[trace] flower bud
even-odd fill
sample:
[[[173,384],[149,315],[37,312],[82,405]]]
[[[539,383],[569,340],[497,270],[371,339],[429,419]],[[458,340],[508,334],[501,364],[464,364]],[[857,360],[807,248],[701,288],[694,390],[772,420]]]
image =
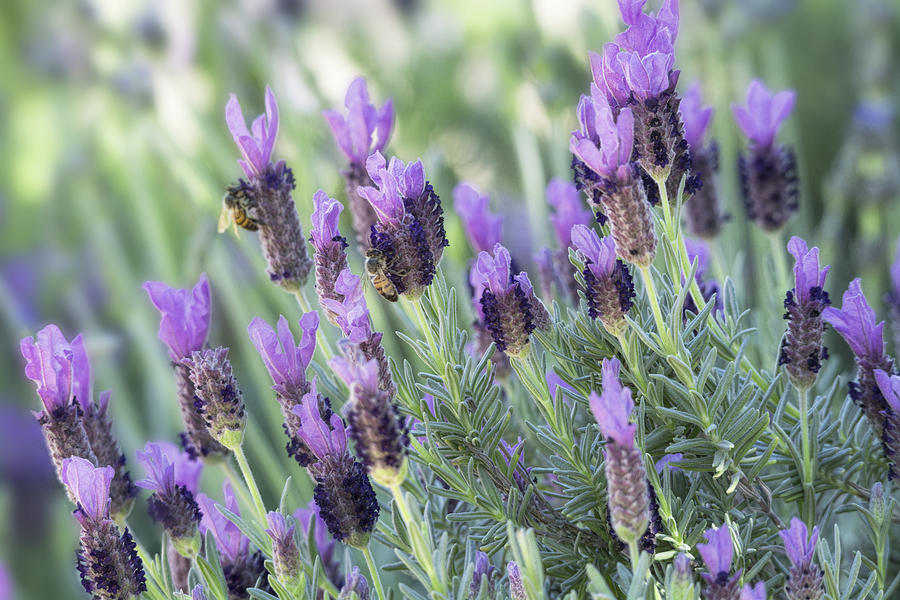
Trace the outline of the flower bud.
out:
[[[189,377],[194,386],[196,397],[194,404],[197,412],[203,419],[210,433],[217,442],[230,449],[234,449],[240,446],[246,421],[245,409],[241,393],[234,378],[230,362],[227,358],[228,349],[223,347],[199,351],[195,351],[189,359],[184,359],[183,364],[190,369]]]
[[[369,600],[370,597],[368,584],[365,578],[360,571],[358,567],[354,566],[352,570],[346,575],[346,580],[339,593],[338,600]]]
[[[528,598],[517,562],[511,561],[507,565],[507,573],[510,597],[511,600],[528,600]]]
[[[301,569],[299,549],[294,539],[294,525],[289,526],[284,516],[276,512],[270,512],[266,515],[269,527],[266,531],[272,541],[273,552],[272,557],[275,568],[275,576],[281,583],[290,589],[299,589],[301,582]]]

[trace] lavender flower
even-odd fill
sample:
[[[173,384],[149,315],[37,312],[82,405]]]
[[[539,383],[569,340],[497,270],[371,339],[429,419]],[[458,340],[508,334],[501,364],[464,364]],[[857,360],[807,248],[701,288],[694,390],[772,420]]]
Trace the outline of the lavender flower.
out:
[[[881,369],[874,370],[874,376],[878,390],[885,401],[886,407],[882,414],[884,421],[884,433],[882,437],[883,446],[886,454],[891,463],[889,475],[892,479],[900,468],[900,376],[893,375]]]
[[[591,410],[607,442],[605,453],[609,516],[615,534],[625,543],[629,545],[637,542],[645,532],[650,524],[649,497],[646,474],[641,450],[636,447],[634,437],[637,426],[628,422],[634,406],[629,388],[622,386],[619,378],[620,362],[614,358],[602,360],[603,390],[601,394],[591,393],[589,400]]]
[[[600,320],[604,327],[613,335],[618,335],[626,326],[625,316],[632,306],[635,295],[632,277],[625,263],[616,257],[616,246],[612,237],[600,238],[596,232],[581,224],[572,227],[571,234],[572,241],[585,265],[582,274],[584,291],[588,306],[588,313],[591,318]]]
[[[480,597],[495,598],[495,579],[498,577],[497,570],[491,563],[487,554],[481,551],[476,551],[472,579],[469,588],[468,598],[474,600]]]
[[[398,485],[406,478],[406,452],[409,441],[407,430],[391,395],[379,387],[379,366],[376,360],[367,360],[354,356],[350,351],[347,357],[337,357],[329,361],[329,365],[347,385],[350,391],[350,399],[346,413],[355,447],[362,463],[375,481],[386,487]]]
[[[138,596],[146,589],[143,565],[137,554],[134,541],[127,527],[122,534],[110,516],[110,486],[116,471],[109,466],[97,468],[89,461],[79,457],[71,457],[63,461],[61,477],[71,497],[76,498],[77,506],[74,514],[81,527],[81,547],[77,555],[77,565],[85,591],[98,600],[124,600]]]
[[[753,586],[747,584],[741,589],[740,600],[767,600],[767,595],[764,582],[758,582]],[[789,596],[789,598],[801,598],[813,600],[814,596],[805,595],[803,596]]]
[[[680,105],[681,114],[684,125],[684,138],[688,144],[693,168],[703,184],[684,205],[684,213],[688,230],[691,235],[706,239],[714,238],[720,231],[725,218],[720,209],[716,186],[715,176],[718,170],[718,145],[713,141],[705,144],[704,139],[713,115],[714,108],[703,105],[699,82],[695,81],[683,96]]]
[[[642,266],[647,266],[652,262],[656,251],[656,239],[649,205],[635,166],[631,161],[633,144],[634,118],[630,108],[622,108],[615,119],[609,103],[596,84],[591,84],[591,97],[582,96],[578,109],[579,120],[581,128],[573,133],[570,142],[570,151],[596,175],[597,181],[595,185],[604,191],[600,197],[604,212],[609,218],[618,253],[623,260]]]
[[[789,600],[820,600],[824,595],[822,573],[812,562],[819,533],[818,527],[814,527],[810,536],[806,526],[800,519],[793,517],[789,528],[779,532],[784,544],[786,554],[791,562],[791,567],[789,577],[785,585],[785,594]],[[764,590],[760,598],[765,599]]]
[[[302,419],[299,434],[317,460],[308,466],[309,473],[315,481],[314,498],[321,515],[333,537],[337,540],[358,548],[365,547],[378,519],[379,509],[376,497],[363,466],[348,453],[345,426],[339,415],[331,414],[328,423],[322,420],[314,384],[311,391],[304,396],[302,404],[292,409]]]
[[[227,448],[233,450],[241,446],[246,419],[245,409],[241,393],[234,378],[230,362],[227,358],[228,348],[218,347],[194,352],[190,358],[186,358],[181,362],[190,369],[190,378],[195,390],[195,408],[204,420],[209,432],[215,440]]]
[[[341,302],[344,295],[335,290],[335,283],[340,273],[348,267],[346,251],[347,245],[346,239],[340,234],[338,223],[343,207],[339,202],[329,197],[322,190],[318,190],[313,197],[314,209],[312,216],[311,242],[316,251],[315,256],[315,271],[316,289],[319,300],[325,310],[326,316],[331,323],[337,326],[336,315],[325,306],[325,300]]]
[[[389,280],[396,294],[404,294],[413,299],[418,298],[432,280],[445,247],[449,244],[445,236],[443,212],[440,199],[426,180],[421,160],[406,165],[394,157],[388,164],[380,152],[375,152],[366,162],[367,171],[376,187],[360,187],[358,193],[370,203],[378,219],[371,229],[370,239],[371,249],[365,254]]]
[[[267,517],[268,528],[266,532],[272,540],[273,549],[272,558],[275,569],[275,576],[282,584],[294,589],[299,589],[302,582],[300,575],[301,568],[299,550],[294,538],[295,525],[289,525],[284,516],[276,512],[268,512]]]
[[[308,538],[310,530],[314,528],[313,539],[326,575],[331,582],[337,584],[340,579],[341,566],[335,554],[335,540],[329,536],[327,525],[320,516],[319,509],[314,500],[310,500],[308,507],[297,509],[294,513],[294,519],[300,524],[304,538]]]
[[[247,597],[246,589],[254,586],[265,573],[264,558],[259,551],[250,552],[249,540],[238,527],[216,508],[216,502],[202,493],[197,495],[197,500],[200,506],[202,515],[199,527],[203,535],[211,534],[217,547],[228,590],[228,600],[239,600]],[[230,483],[226,481],[223,486],[223,492],[226,509],[239,516],[240,511]]]
[[[172,444],[147,442],[143,452],[137,451],[137,458],[147,472],[147,478],[137,482],[136,486],[153,491],[148,503],[148,511],[153,520],[162,524],[178,553],[187,558],[195,556],[199,550],[201,541],[198,527],[201,515],[195,496],[202,463],[192,459],[186,453],[182,453]]]
[[[14,596],[14,587],[12,578],[2,563],[0,563],[0,600],[13,600]]]
[[[370,229],[376,222],[376,215],[372,207],[358,192],[360,187],[372,185],[372,181],[366,170],[366,160],[373,153],[383,151],[389,140],[394,121],[393,105],[389,98],[379,110],[370,102],[365,79],[359,77],[351,83],[346,94],[345,103],[348,113],[346,118],[336,111],[330,110],[323,113],[330,126],[336,143],[349,161],[348,167],[342,172],[346,181],[346,190],[359,250],[363,255],[370,247]]]
[[[191,593],[191,600],[207,600],[207,597],[205,593],[202,585],[198,584],[193,589]]]
[[[894,363],[892,359],[885,354],[883,335],[884,322],[876,323],[875,312],[867,302],[862,290],[860,279],[852,280],[843,296],[841,309],[826,307],[822,315],[825,322],[829,324],[842,336],[856,356],[858,371],[857,381],[848,384],[850,397],[862,407],[876,434],[889,446],[893,443],[889,431],[886,438],[884,413],[888,406],[875,381],[874,372],[877,368],[892,373]]]
[[[683,459],[683,453],[669,453],[671,454],[666,454],[655,463],[654,467],[657,473],[661,474],[667,467],[673,471],[682,470],[675,464]]]
[[[470,282],[474,290],[473,300],[480,305],[484,325],[491,334],[498,349],[512,356],[517,356],[527,349],[531,332],[536,328],[548,329],[550,325],[550,316],[543,304],[536,297],[527,275],[524,271],[513,277],[511,270],[511,260],[508,250],[498,243],[494,249],[493,256],[486,252],[481,252],[470,272]]]
[[[549,298],[552,285],[556,286],[561,296],[577,300],[577,287],[573,265],[569,259],[568,250],[572,243],[571,230],[576,225],[589,226],[594,220],[592,212],[585,209],[576,185],[555,177],[548,184],[546,190],[547,201],[554,210],[550,217],[558,243],[558,248],[554,250],[545,249],[537,260],[542,263],[539,273],[542,288]]]
[[[145,282],[142,287],[147,292],[151,302],[161,315],[158,337],[165,343],[174,366],[178,401],[186,431],[182,437],[183,446],[188,453],[199,457],[215,459],[225,455],[228,450],[212,437],[203,418],[194,405],[195,390],[190,378],[190,369],[181,362],[204,347],[210,324],[210,290],[207,278],[204,272],[192,290],[172,288],[162,282]]]
[[[476,252],[491,251],[496,244],[501,242],[503,231],[503,220],[501,216],[490,212],[489,207],[489,197],[478,192],[474,187],[468,184],[462,183],[456,186],[453,191],[453,206],[460,218],[467,237],[471,246]]]
[[[784,364],[792,382],[797,387],[803,389],[810,387],[814,382],[821,365],[821,361],[827,358],[827,350],[823,345],[824,324],[821,313],[831,304],[828,295],[824,290],[825,278],[830,267],[819,268],[819,248],[809,249],[805,241],[795,235],[787,244],[789,252],[795,257],[796,263],[794,268],[795,288],[787,292],[784,305],[786,311],[784,316],[788,321],[788,328],[781,346],[779,364]]]
[[[528,598],[519,568],[515,561],[509,561],[506,568],[509,587],[510,600],[528,600]]]
[[[695,591],[691,566],[691,558],[687,553],[680,552],[673,561],[672,576],[667,580],[666,597],[675,600],[694,600],[695,596]]]
[[[338,600],[369,600],[370,596],[368,584],[365,578],[360,571],[358,567],[354,566],[352,570],[346,575],[346,580],[339,593]]]
[[[318,315],[315,311],[302,315],[299,323],[302,332],[299,345],[295,344],[287,319],[280,315],[277,325],[277,331],[261,318],[255,317],[248,327],[248,334],[274,382],[273,389],[279,402],[284,421],[283,427],[289,440],[286,446],[287,453],[291,456],[302,466],[306,466],[313,461],[314,457],[299,434],[301,422],[293,409],[301,404],[303,398],[311,389],[310,383],[306,378],[306,372],[315,350]],[[325,413],[327,418],[330,413],[330,405],[326,399],[321,399],[320,410]]]
[[[341,272],[335,283],[335,288],[342,298],[340,301],[329,299],[323,300],[323,307],[335,315],[335,324],[340,327],[347,340],[358,348],[364,361],[375,360],[378,366],[378,387],[392,397],[396,392],[387,357],[381,344],[383,333],[373,331],[361,279],[348,268]]]
[[[747,155],[739,155],[739,167],[741,184],[748,217],[768,232],[780,230],[798,207],[798,191],[796,167],[796,159],[792,149],[775,145],[774,140],[781,123],[788,117],[795,103],[795,92],[788,90],[772,95],[761,82],[754,80],[748,88],[746,106],[732,104],[732,111],[736,122],[750,142]]]
[[[705,533],[707,544],[697,544],[697,548],[709,572],[702,575],[706,583],[705,596],[708,600],[729,600],[738,597],[738,584],[740,577],[741,570],[729,577],[733,555],[733,548],[730,530],[728,526],[723,524],[721,527],[708,529]]]
[[[225,109],[226,123],[243,157],[238,163],[249,179],[249,184],[240,186],[252,204],[263,253],[267,260],[269,278],[290,293],[298,291],[307,278],[312,266],[308,257],[300,223],[291,193],[295,186],[292,171],[281,161],[273,164],[271,158],[278,129],[279,119],[277,103],[271,90],[267,85],[265,97],[266,113],[255,118],[248,132],[240,104],[235,95],[231,95]]]

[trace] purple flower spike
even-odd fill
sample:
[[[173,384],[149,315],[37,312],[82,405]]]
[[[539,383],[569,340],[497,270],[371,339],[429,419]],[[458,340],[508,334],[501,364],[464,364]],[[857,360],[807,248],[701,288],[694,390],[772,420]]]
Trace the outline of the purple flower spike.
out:
[[[674,50],[673,46],[677,38],[679,23],[679,13],[678,0],[664,0],[657,15],[643,13],[643,8],[647,0],[618,0],[619,8],[624,23],[629,26],[626,31],[616,36],[616,43],[626,49],[637,51],[643,55],[655,51],[673,54]]]
[[[741,591],[740,600],[767,600],[767,594],[764,582],[757,582],[753,587],[749,584],[745,584]]]
[[[366,159],[366,166],[369,176],[379,188],[363,187],[359,190],[360,195],[367,199],[375,211],[380,223],[387,226],[399,226],[405,213],[404,202],[404,197],[419,197],[424,190],[424,173],[421,161],[417,161],[406,165],[396,157],[392,157],[390,163],[386,163],[385,159],[380,152],[376,152]]]
[[[76,515],[81,522],[86,518],[96,521],[109,518],[109,508],[110,500],[109,495],[110,485],[115,473],[114,469],[109,466],[97,468],[89,461],[79,457],[72,457],[63,461],[62,478],[64,484],[72,496],[77,500],[79,508]]]
[[[268,527],[266,532],[272,540],[281,543],[286,543],[293,538],[295,527],[292,525],[288,526],[287,522],[284,516],[278,512],[270,511],[266,516]]]
[[[622,330],[626,323],[624,317],[633,305],[632,299],[635,295],[632,276],[624,262],[617,258],[616,243],[611,236],[600,238],[596,232],[581,224],[573,226],[571,234],[573,244],[584,260],[585,266],[582,272],[585,295],[588,305],[588,313],[591,318],[600,319],[606,329],[614,334]]]
[[[698,81],[694,81],[682,97],[680,105],[681,114],[684,125],[684,137],[692,151],[702,149],[703,142],[714,112],[714,107],[703,105],[700,85]]]
[[[733,546],[729,526],[724,525],[708,529],[705,534],[707,544],[697,544],[697,548],[712,578],[719,578],[722,573],[726,577],[730,573],[733,554]]]
[[[515,561],[509,561],[506,568],[510,591],[510,596],[511,600],[527,600],[527,596],[519,567]]]
[[[856,356],[873,362],[879,361],[884,354],[884,345],[883,334],[884,322],[875,323],[876,317],[875,312],[868,303],[861,288],[861,280],[857,278],[850,282],[848,289],[843,295],[841,309],[827,307],[823,313],[824,320],[838,331],[853,351]]]
[[[271,537],[273,550],[272,555],[276,576],[281,583],[295,589],[301,584],[299,574],[301,567],[300,562],[299,549],[294,539],[295,525],[289,525],[285,517],[277,512],[269,512],[266,516],[268,527],[265,532]]]
[[[735,104],[731,106],[735,120],[743,132],[751,141],[754,147],[760,149],[767,148],[772,145],[780,125],[790,114],[795,104],[796,94],[793,90],[786,90],[773,95],[759,80],[753,80],[748,88],[745,106]]]
[[[322,300],[323,307],[333,315],[336,323],[341,329],[347,339],[356,344],[364,342],[372,336],[372,332],[368,309],[364,294],[362,281],[360,277],[352,273],[350,269],[346,268],[338,276],[335,282],[335,291],[342,296],[342,301],[327,299]]]
[[[604,436],[620,446],[627,448],[634,448],[636,425],[628,422],[634,407],[630,389],[622,385],[619,379],[619,373],[621,364],[617,358],[603,359],[602,368],[602,381],[603,391],[599,396],[593,391],[590,397],[590,406]]]
[[[210,324],[210,289],[207,277],[204,272],[197,283],[191,290],[173,288],[162,282],[146,281],[142,287],[147,292],[151,302],[161,314],[158,336],[168,347],[170,359],[174,362],[179,362],[183,359],[190,356],[192,352],[201,350],[206,340]]]
[[[314,210],[311,216],[312,223],[311,236],[312,243],[317,253],[326,252],[333,247],[338,246],[342,249],[347,245],[345,239],[341,236],[338,225],[343,206],[340,202],[328,196],[322,189],[316,191],[313,197]]]
[[[349,114],[345,117],[335,110],[327,110],[322,113],[329,125],[336,143],[352,164],[362,165],[372,153],[382,151],[389,140],[394,121],[393,101],[389,98],[379,110],[370,102],[365,79],[360,77],[353,80],[346,93],[345,104]]]
[[[670,87],[670,72],[674,62],[674,56],[668,53],[654,52],[644,55],[635,51],[618,53],[616,59],[620,65],[627,84],[634,97],[643,102],[658,97]]]
[[[202,512],[200,524],[200,531],[204,536],[211,532],[216,542],[216,546],[225,559],[231,562],[235,562],[248,552],[249,540],[234,523],[224,516],[216,507],[216,501],[201,493],[196,497]],[[230,483],[226,481],[223,486],[224,504],[225,508],[237,515],[240,515],[240,510]]]
[[[20,343],[21,352],[26,361],[25,375],[37,385],[37,391],[48,416],[68,406],[72,400],[75,376],[73,372],[73,354],[69,343],[57,326],[51,324],[40,330],[36,336],[36,340],[30,337],[23,338]]]
[[[315,351],[316,333],[318,326],[318,315],[315,311],[303,314],[299,322],[302,333],[299,344],[295,345],[294,338],[286,317],[280,316],[277,325],[277,332],[265,321],[258,317],[254,318],[248,327],[248,334],[257,351],[260,355],[274,383],[273,389],[280,394],[290,395],[291,390],[303,390],[306,386],[306,371]]]
[[[174,444],[164,441],[162,442],[148,442],[145,446],[144,451],[137,451],[137,458],[148,473],[148,477],[135,483],[139,487],[159,492],[167,492],[181,485],[194,494],[198,492],[199,480],[203,467],[203,462],[193,459]]]
[[[453,191],[454,207],[460,217],[468,239],[472,247],[476,252],[491,251],[496,244],[501,242],[503,230],[503,220],[501,216],[491,213],[489,209],[489,196],[480,194],[472,185],[461,183],[456,186]]]
[[[571,234],[572,228],[576,225],[588,226],[593,222],[594,218],[592,213],[584,207],[579,193],[575,185],[559,178],[555,178],[550,181],[546,189],[547,202],[554,208],[554,213],[549,217],[554,228],[557,239],[561,248],[566,249],[572,244]]]
[[[577,109],[581,128],[573,133],[570,142],[570,149],[573,154],[601,177],[614,180],[623,176],[622,170],[630,163],[634,136],[634,119],[630,108],[621,109],[615,119],[609,103],[596,84],[591,83],[591,97],[583,96]]]
[[[796,261],[793,271],[795,278],[795,293],[798,303],[804,303],[810,300],[811,294],[815,294],[816,287],[820,292],[824,289],[825,279],[830,267],[826,266],[820,269],[819,256],[819,249],[815,247],[809,250],[806,241],[794,235],[787,244],[787,248]]]
[[[278,106],[272,90],[267,85],[265,93],[265,114],[259,116],[253,121],[250,131],[247,130],[246,124],[239,101],[235,95],[231,94],[225,108],[225,117],[228,128],[243,157],[238,163],[242,168],[248,177],[258,176],[264,173],[271,160],[272,153],[279,126]]]
[[[584,225],[580,224],[572,227],[570,234],[573,246],[589,261],[586,266],[596,278],[601,279],[608,278],[615,270],[617,259],[615,243],[612,237],[600,237],[595,231]]]
[[[322,461],[329,455],[343,455],[347,448],[345,427],[339,415],[332,413],[329,424],[323,420],[319,409],[318,395],[316,390],[315,381],[313,379],[310,392],[304,396],[301,405],[294,407],[293,411],[301,420],[300,436],[314,454]]]
[[[778,532],[784,544],[786,554],[794,566],[809,566],[815,553],[815,549],[819,534],[818,527],[814,527],[811,536],[808,532],[807,527],[803,521],[795,517],[791,519],[789,528]]]

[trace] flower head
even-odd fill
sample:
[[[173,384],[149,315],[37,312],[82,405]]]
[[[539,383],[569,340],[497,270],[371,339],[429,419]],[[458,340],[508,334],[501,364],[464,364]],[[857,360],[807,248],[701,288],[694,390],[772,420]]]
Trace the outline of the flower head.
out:
[[[209,282],[204,272],[192,290],[172,288],[162,282],[146,281],[142,287],[147,292],[151,302],[161,315],[158,336],[168,347],[171,360],[177,362],[189,356],[194,351],[201,350],[206,340],[210,324],[210,293]]]
[[[603,389],[600,395],[592,392],[589,400],[591,409],[605,437],[618,445],[629,448],[633,448],[636,425],[628,422],[634,406],[630,389],[622,385],[619,379],[619,373],[621,364],[617,358],[605,359],[602,364],[602,383]]]
[[[202,417],[210,433],[216,441],[233,450],[241,444],[246,423],[246,412],[241,392],[234,377],[231,364],[227,357],[228,349],[223,347],[194,352],[190,358],[183,359],[182,363],[190,369],[190,379],[194,386],[195,396],[194,407]]]
[[[137,486],[157,492],[166,493],[173,491],[176,486],[182,486],[196,495],[203,466],[202,462],[191,458],[188,454],[182,451],[173,443],[164,442],[148,442],[145,446],[143,451],[137,451],[137,458],[147,472],[147,478],[136,482]]]
[[[680,104],[680,110],[684,126],[684,138],[693,150],[698,150],[703,146],[703,142],[714,112],[714,108],[710,106],[703,106],[700,85],[698,81],[694,81],[683,95]]]
[[[375,211],[379,222],[383,225],[399,226],[405,214],[404,199],[420,197],[425,189],[424,169],[421,160],[405,164],[394,156],[387,164],[380,152],[376,152],[366,159],[366,167],[370,177],[377,187],[361,187],[359,193],[368,200]]]
[[[675,464],[683,459],[683,453],[670,453],[666,454],[655,463],[654,467],[657,473],[660,474],[668,467],[673,471],[681,469]]]
[[[322,306],[333,315],[336,322],[348,340],[356,344],[361,343],[370,338],[372,334],[371,324],[361,278],[353,273],[349,268],[345,268],[338,276],[335,282],[335,291],[342,296],[342,300],[322,299]]]
[[[597,174],[611,180],[625,176],[625,169],[631,160],[634,135],[634,119],[630,108],[622,108],[615,118],[609,103],[596,84],[591,83],[591,96],[582,96],[578,106],[578,114],[580,129],[573,132],[570,141],[570,151]]]
[[[554,209],[554,213],[549,218],[554,228],[557,239],[561,248],[566,249],[572,244],[571,233],[575,225],[588,226],[595,220],[593,214],[583,206],[581,196],[574,184],[559,178],[553,178],[547,186],[546,191],[547,201]]]
[[[234,523],[222,514],[216,507],[217,503],[207,495],[200,493],[197,498],[202,514],[200,525],[200,531],[205,536],[208,532],[212,534],[219,552],[232,563],[247,553],[249,546],[249,540]],[[230,483],[226,481],[223,485],[223,493],[225,501],[225,508],[235,514],[240,516],[240,510]]]
[[[619,9],[624,23],[629,26],[626,31],[616,36],[616,43],[625,48],[644,54],[652,52],[661,52],[673,54],[679,26],[679,11],[678,0],[664,0],[658,14],[647,14],[642,11],[647,0],[618,0]]]
[[[347,448],[345,427],[339,415],[332,414],[328,424],[324,421],[320,413],[315,381],[313,379],[310,392],[304,395],[301,405],[293,407],[293,411],[301,420],[301,427],[298,433],[313,454],[321,460],[325,459],[329,455],[341,455],[345,453]]]
[[[670,72],[674,63],[674,58],[672,54],[656,51],[645,54],[635,51],[625,51],[617,52],[615,59],[619,64],[626,83],[633,97],[642,102],[659,97],[664,92],[671,86]]]
[[[572,246],[582,254],[587,261],[586,267],[597,279],[603,279],[611,276],[616,267],[617,258],[615,242],[611,236],[601,238],[594,230],[582,224],[572,226],[571,233]]]
[[[779,532],[780,537],[782,538],[787,556],[795,566],[809,566],[812,560],[819,535],[818,527],[814,527],[810,536],[805,523],[801,520],[795,517],[791,519],[789,528]]]
[[[792,90],[781,91],[773,95],[759,80],[753,80],[748,88],[745,106],[735,104],[731,105],[732,112],[739,127],[757,149],[763,149],[771,146],[781,124],[790,114],[794,106],[797,94]]]
[[[280,315],[277,325],[277,332],[265,321],[258,317],[254,318],[248,327],[248,334],[257,351],[260,355],[274,383],[273,389],[280,394],[288,394],[290,389],[303,389],[306,384],[306,371],[314,353],[316,341],[316,331],[318,327],[318,315],[315,311],[303,314],[300,320],[301,335],[299,344],[295,345],[294,338],[286,318]]]
[[[453,191],[454,207],[461,220],[468,239],[473,249],[478,252],[483,251],[490,251],[496,244],[501,242],[503,230],[503,220],[501,216],[490,212],[489,207],[489,196],[480,194],[472,185],[461,183],[456,186]]]
[[[96,521],[109,518],[109,511],[110,499],[109,495],[110,485],[115,474],[115,470],[111,466],[96,467],[89,461],[79,457],[72,457],[63,461],[62,474],[62,480],[69,492],[78,502],[78,508],[76,515],[83,523],[85,518]]]
[[[348,111],[346,118],[334,109],[322,112],[329,125],[336,143],[351,163],[362,165],[372,153],[382,151],[389,140],[394,121],[393,101],[389,98],[379,110],[370,102],[365,79],[360,76],[352,81],[346,93],[345,104]]]
[[[741,589],[740,600],[767,600],[766,588],[764,582],[758,582],[753,586],[748,583]]]
[[[370,594],[367,581],[358,567],[354,566],[351,571],[346,574],[346,580],[339,593],[338,600],[369,600]]]
[[[343,206],[340,202],[328,196],[322,189],[316,191],[313,197],[314,210],[311,216],[312,225],[311,234],[311,241],[317,253],[324,252],[331,248],[336,246],[343,250],[347,245],[346,240],[341,236],[338,225]]]
[[[268,527],[265,531],[273,541],[280,543],[286,543],[293,539],[295,525],[289,525],[285,517],[279,512],[269,511],[266,516]]]
[[[506,571],[508,579],[510,596],[511,600],[527,600],[527,596],[519,567],[515,561],[511,561],[507,563]]]
[[[896,414],[900,414],[900,376],[891,374],[881,369],[875,369],[874,374],[878,387],[891,409]]]
[[[842,307],[838,309],[833,307],[826,308],[823,313],[824,320],[840,333],[857,357],[864,358],[876,363],[884,355],[884,345],[883,334],[884,322],[876,323],[876,316],[874,311],[868,303],[861,288],[861,280],[856,277],[849,285],[842,298]]]
[[[817,287],[820,292],[824,289],[825,279],[830,267],[826,266],[820,269],[819,256],[819,249],[815,247],[809,250],[806,241],[794,235],[787,244],[788,250],[796,260],[794,268],[795,284],[794,292],[799,303],[809,302],[812,291]]]
[[[486,597],[493,597],[494,587],[494,580],[497,576],[497,569],[491,564],[490,559],[487,554],[481,551],[476,551],[474,565],[474,570],[469,590],[469,598],[478,598],[482,591],[482,582],[485,581],[487,586]]]
[[[205,593],[204,589],[202,585],[198,584],[193,589],[191,593],[191,600],[207,600],[207,597]]]
[[[710,574],[714,579],[723,573],[727,576],[730,572],[733,555],[733,546],[729,526],[724,525],[708,529],[705,534],[707,544],[697,544],[697,548]]]
[[[25,375],[37,385],[37,391],[48,415],[69,405],[78,386],[77,382],[84,379],[84,373],[75,374],[74,355],[71,346],[57,326],[52,324],[45,327],[38,332],[35,339],[30,337],[23,338],[20,343],[21,352],[26,361]],[[89,370],[87,376],[89,382],[90,376]]]
[[[240,103],[235,95],[231,94],[225,108],[225,117],[228,128],[243,157],[238,163],[248,177],[258,176],[264,173],[271,161],[271,157],[278,130],[279,122],[278,108],[276,100],[271,88],[267,86],[265,92],[265,114],[257,116],[248,132]]]

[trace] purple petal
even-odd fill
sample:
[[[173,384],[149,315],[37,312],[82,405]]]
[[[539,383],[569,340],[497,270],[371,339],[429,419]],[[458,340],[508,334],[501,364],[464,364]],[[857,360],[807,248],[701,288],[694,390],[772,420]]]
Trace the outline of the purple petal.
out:
[[[311,216],[312,225],[311,234],[312,240],[317,252],[321,252],[339,242],[334,242],[335,238],[340,236],[338,224],[343,207],[341,203],[327,195],[322,189],[316,191],[313,197],[314,210]]]
[[[110,466],[96,467],[88,460],[74,456],[63,460],[61,478],[71,495],[76,498],[83,512],[92,519],[108,518],[109,498],[109,487],[116,471]]]
[[[325,110],[322,114],[328,123],[335,141],[340,149],[351,162],[355,159],[349,128],[344,118],[338,111],[332,110]]]
[[[20,350],[26,361],[25,375],[37,385],[37,392],[47,412],[51,413],[70,404],[73,394],[73,356],[69,344],[57,326],[51,324],[40,330],[34,339],[30,337],[23,338],[20,342]]]
[[[266,516],[268,527],[265,531],[274,542],[284,545],[288,544],[292,542],[295,529],[293,525],[289,526],[284,516],[277,512],[269,511]]]
[[[590,262],[587,266],[597,278],[602,279],[610,276],[616,267],[616,256],[615,243],[611,235],[601,239],[595,231],[581,224],[573,226],[571,233],[573,246]]]
[[[714,111],[713,107],[702,105],[701,91],[699,81],[694,81],[683,96],[679,106],[684,126],[684,138],[693,150],[699,150],[703,144],[703,140],[712,118]]]
[[[199,280],[192,290],[171,288],[166,283],[147,281],[142,286],[148,294],[151,302],[161,314],[158,336],[168,347],[170,359],[176,363],[189,356],[194,351],[201,350],[206,340],[210,322],[210,292],[208,280],[205,273],[202,273]]]
[[[587,225],[593,222],[594,218],[592,212],[584,208],[580,194],[574,184],[559,178],[555,178],[550,181],[546,189],[547,202],[555,209],[550,218],[560,245],[564,249],[569,247],[572,243],[571,236],[572,229],[576,224]]]
[[[884,346],[883,333],[884,322],[875,323],[876,317],[875,313],[866,300],[861,288],[861,282],[859,278],[852,280],[843,296],[841,309],[827,307],[823,312],[823,319],[835,329],[845,340],[856,356],[866,359],[874,363],[878,362],[884,353]]]
[[[94,405],[93,401],[92,378],[91,367],[83,341],[82,335],[79,334],[70,342],[73,379],[72,392],[84,412],[88,412],[92,410]]]
[[[220,512],[216,507],[216,502],[201,492],[196,498],[201,511],[200,531],[205,536],[207,532],[211,532],[216,542],[216,546],[221,554],[230,561],[234,561],[246,553],[249,545],[249,539],[242,534],[239,528]],[[239,516],[240,512],[230,483],[226,481],[223,485],[223,493],[225,500],[224,507]]]
[[[313,379],[312,390],[303,397],[301,405],[293,407],[293,411],[301,420],[301,426],[299,434],[310,449],[319,459],[323,459],[333,451],[329,427],[323,420],[319,412],[317,393]]]
[[[473,187],[464,183],[460,183],[453,189],[454,208],[460,217],[469,242],[476,251],[490,251],[496,244],[501,242],[503,227],[503,221],[501,217],[490,212],[488,207],[489,199],[487,195],[482,195]]]
[[[418,198],[423,194],[425,185],[425,177],[423,165],[420,159],[408,164],[405,170],[403,179],[404,183],[401,187],[403,193],[406,198]]]
[[[636,425],[628,422],[634,406],[629,388],[622,386],[619,377],[620,362],[615,358],[602,360],[602,382],[603,390],[601,394],[591,393],[589,400],[591,410],[604,436],[623,447],[633,448]]]
[[[778,532],[784,544],[786,554],[793,564],[793,565],[801,568],[809,566],[815,551],[815,546],[819,535],[818,528],[814,526],[812,536],[808,536],[808,531],[806,525],[799,519],[795,517],[791,519],[789,528]]]
[[[740,600],[767,600],[767,594],[764,582],[758,582],[753,586],[751,588],[751,584],[745,584],[743,588],[741,589]]]
[[[301,368],[304,374],[310,363],[314,354],[316,346],[316,335],[319,324],[319,315],[315,310],[302,314],[299,324],[302,332],[300,342],[297,349]]]
[[[707,542],[706,544],[697,544],[697,548],[710,574],[714,577],[721,573],[730,574],[733,552],[733,546],[729,527],[723,524],[721,527],[708,529],[705,534]]]
[[[896,413],[900,413],[900,376],[889,374],[883,370],[877,369],[875,373],[876,382],[883,396],[884,396],[892,410]]]

